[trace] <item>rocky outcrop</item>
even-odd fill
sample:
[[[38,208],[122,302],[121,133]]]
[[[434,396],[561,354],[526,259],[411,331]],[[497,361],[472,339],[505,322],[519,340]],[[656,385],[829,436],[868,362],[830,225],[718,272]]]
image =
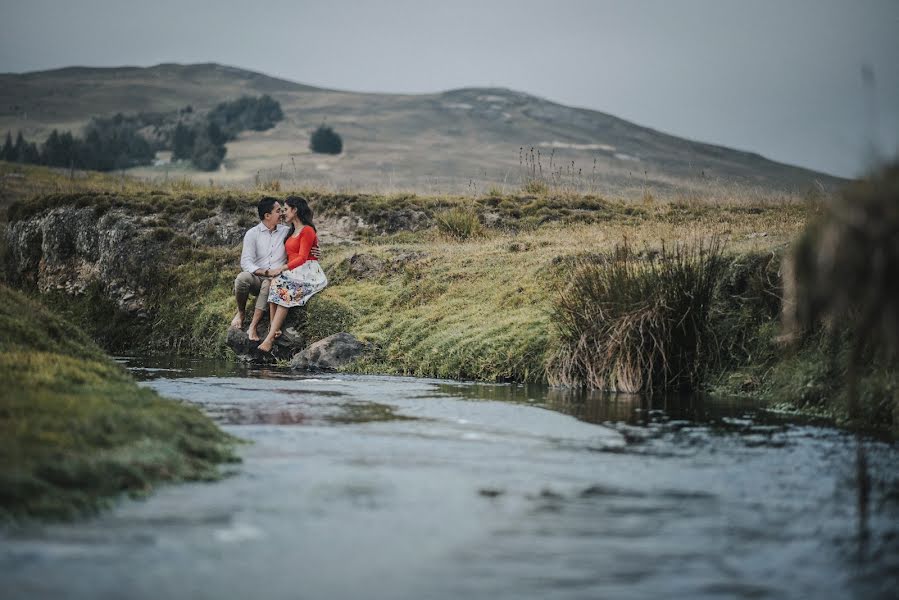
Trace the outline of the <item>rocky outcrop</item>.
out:
[[[349,333],[341,332],[322,339],[306,348],[292,359],[290,364],[291,368],[301,370],[335,370],[359,358],[366,349],[366,345]]]
[[[82,294],[91,286],[95,286],[122,311],[133,317],[147,318],[148,291],[159,282],[155,278],[161,267],[178,264],[175,249],[194,246],[232,246],[238,242],[246,228],[240,224],[241,213],[212,212],[191,218],[186,213],[164,221],[158,214],[146,214],[136,207],[100,209],[95,205],[80,206],[77,202],[48,208],[36,204],[33,214],[10,222],[6,233],[7,257],[6,264],[8,280],[19,287],[36,288],[40,293],[61,292],[74,296]]]

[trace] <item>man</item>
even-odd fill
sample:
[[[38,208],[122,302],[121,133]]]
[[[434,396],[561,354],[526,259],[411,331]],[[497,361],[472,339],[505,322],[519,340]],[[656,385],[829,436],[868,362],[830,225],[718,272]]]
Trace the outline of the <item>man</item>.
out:
[[[256,295],[255,309],[247,333],[250,340],[256,341],[260,339],[256,330],[266,308],[272,272],[287,263],[285,240],[289,227],[279,223],[282,210],[281,203],[275,198],[267,196],[259,200],[257,207],[260,223],[247,231],[244,237],[240,263],[242,271],[235,280],[234,291],[237,304],[237,312],[231,323],[231,327],[241,329],[244,321],[247,300],[250,293]]]

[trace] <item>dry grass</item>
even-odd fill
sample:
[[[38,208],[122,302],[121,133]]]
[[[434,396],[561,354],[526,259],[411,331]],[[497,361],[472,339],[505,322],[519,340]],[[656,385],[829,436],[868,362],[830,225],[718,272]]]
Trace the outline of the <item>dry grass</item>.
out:
[[[435,219],[438,231],[445,236],[454,239],[463,240],[482,235],[483,229],[477,214],[469,208],[461,207],[458,206],[451,209],[437,213]]]
[[[305,187],[301,192],[312,200],[317,216],[337,221],[343,216],[363,219],[372,228],[362,237],[338,246],[327,243],[327,227],[322,226],[323,264],[333,283],[310,304],[310,315],[320,312],[320,334],[348,323],[350,332],[375,341],[381,350],[359,368],[384,372],[474,379],[543,381],[554,289],[569,278],[577,257],[609,252],[624,241],[636,248],[658,249],[664,241],[669,244],[697,242],[710,237],[722,238],[732,253],[779,251],[791,242],[807,221],[808,209],[799,203],[752,205],[657,201],[648,206],[575,194],[459,196],[336,194]],[[238,249],[200,250],[169,275],[179,282],[203,281],[204,294],[185,303],[163,302],[169,324],[160,323],[153,348],[180,344],[183,352],[212,355],[221,353],[219,330],[224,331],[231,305],[229,280],[237,270]],[[124,210],[141,211],[181,207],[186,202],[215,211],[250,211],[253,195],[260,192],[194,186],[179,180],[155,191],[113,194]],[[435,216],[454,208],[484,223],[481,235],[462,240],[440,234]],[[354,275],[346,263],[355,253],[376,257],[386,266],[375,274]],[[421,214],[424,229],[383,234],[400,215]],[[45,190],[69,184],[54,181],[59,175],[45,170],[35,173]],[[47,209],[45,199],[22,205],[24,212]],[[101,178],[96,186],[120,184],[113,178]],[[98,203],[110,202],[110,197],[95,198]],[[276,195],[295,191],[283,187]],[[90,193],[77,200],[90,202]]]
[[[559,335],[548,361],[547,375],[551,384],[631,393],[661,390],[688,390],[696,388],[709,361],[711,335],[708,319],[714,292],[724,269],[720,240],[714,239],[708,243],[664,245],[657,251],[644,251],[636,255],[627,244],[615,248],[613,252],[578,259],[573,266],[571,277],[554,302],[554,322]]]

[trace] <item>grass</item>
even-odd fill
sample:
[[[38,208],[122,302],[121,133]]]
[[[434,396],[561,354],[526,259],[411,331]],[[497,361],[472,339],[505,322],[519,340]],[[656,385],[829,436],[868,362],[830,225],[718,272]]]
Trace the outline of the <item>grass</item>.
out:
[[[489,192],[486,196],[421,196],[411,193],[383,195],[305,189],[276,191],[275,196],[298,192],[311,199],[323,235],[342,217],[363,221],[365,227],[354,241],[337,245],[324,242],[323,266],[332,284],[312,300],[297,321],[309,342],[344,329],[372,343],[373,352],[349,368],[359,371],[495,381],[542,382],[553,376],[552,355],[559,347],[556,304],[559,292],[570,284],[580,266],[614,256],[616,246],[641,250],[624,272],[635,276],[630,302],[655,295],[662,299],[670,287],[659,271],[651,285],[640,281],[652,256],[719,240],[726,245],[708,304],[696,299],[708,322],[700,349],[687,351],[682,366],[655,369],[655,376],[629,387],[656,388],[690,386],[783,401],[770,382],[793,368],[809,372],[817,396],[840,377],[811,369],[823,359],[814,342],[791,358],[781,343],[780,304],[784,266],[782,259],[809,222],[825,212],[826,200],[723,196],[719,199],[690,197],[641,203],[552,190],[539,194]],[[156,241],[161,261],[148,277],[151,320],[127,326],[104,306],[102,290],[87,290],[82,297],[64,296],[66,312],[107,347],[137,352],[173,352],[207,356],[226,355],[223,332],[232,314],[231,283],[237,268],[239,248],[184,241],[192,211],[229,217],[240,214],[252,224],[252,204],[257,193],[183,186],[156,189],[56,193],[18,202],[10,213],[15,220],[57,205],[82,206],[113,214],[143,214],[157,222],[147,228],[149,238],[168,238],[168,233],[152,233],[156,227],[172,229],[173,237]],[[679,294],[656,303],[652,312],[657,322],[680,323],[675,312],[658,318],[693,289],[684,283]],[[797,406],[813,406],[808,394],[794,394]],[[664,356],[673,357],[680,344],[662,345]],[[873,369],[865,381],[883,381],[882,370]],[[625,293],[610,281],[610,294]],[[876,410],[880,423],[890,411]],[[369,267],[354,270],[361,257]],[[709,286],[702,286],[703,298],[708,298]],[[787,373],[780,381],[793,382]]]
[[[325,245],[323,265],[334,283],[308,306],[307,340],[344,329],[379,340],[381,351],[371,367],[406,373],[487,379],[542,379],[543,348],[547,342],[551,289],[569,266],[568,259],[584,253],[607,251],[624,238],[637,245],[658,246],[662,240],[688,240],[710,235],[725,236],[734,252],[781,247],[790,241],[805,223],[808,209],[800,205],[717,206],[701,203],[659,203],[650,207],[580,195],[452,197],[444,196],[341,194],[299,190],[311,199],[321,226],[345,216],[361,219],[370,227],[360,242],[347,247]],[[187,238],[192,212],[228,217],[237,231],[254,223],[252,208],[258,193],[177,185],[159,188],[139,184],[121,193],[118,179],[96,179],[95,189],[69,190],[65,174],[36,170],[37,183],[25,187],[63,190],[18,200],[10,205],[9,218],[13,223],[53,208],[70,206],[120,218],[146,218],[142,242],[155,258],[142,267],[150,319],[134,319],[116,309],[98,282],[76,297],[59,294],[47,300],[87,330],[105,349],[116,352],[177,353],[210,356],[227,356],[223,331],[233,312],[231,290],[239,249],[231,246],[212,246]],[[337,278],[344,262],[356,253],[378,256],[390,262],[397,256],[415,255],[372,279]],[[458,214],[453,235],[441,234],[436,215]],[[30,287],[27,273],[13,283]],[[421,229],[409,231],[410,219],[416,219]]]
[[[25,295],[0,284],[0,328],[4,333],[0,346],[0,520],[31,518],[69,518],[101,509],[120,494],[145,495],[162,481],[209,480],[220,478],[219,464],[237,460],[231,448],[235,440],[221,431],[196,408],[159,397],[155,392],[138,386],[122,369],[105,356],[82,331]]]
[[[697,389],[712,354],[712,333],[708,322],[715,289],[724,269],[720,241],[713,240],[707,244],[662,246],[660,250],[637,254],[626,244],[615,248],[611,254],[577,259],[569,281],[555,301],[553,319],[558,335],[548,360],[549,383],[630,393],[674,390],[687,391]]]
[[[477,214],[472,210],[461,207],[456,207],[439,213],[435,216],[435,220],[438,231],[445,236],[459,240],[464,240],[483,234],[483,229]]]

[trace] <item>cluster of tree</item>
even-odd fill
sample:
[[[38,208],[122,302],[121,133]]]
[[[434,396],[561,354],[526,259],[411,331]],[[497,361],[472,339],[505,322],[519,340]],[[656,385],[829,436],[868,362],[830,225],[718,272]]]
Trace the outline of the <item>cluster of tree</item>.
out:
[[[266,94],[258,98],[246,96],[242,97],[237,100],[220,103],[207,114],[207,121],[216,125],[222,130],[229,140],[235,139],[240,132],[245,130],[264,131],[274,127],[277,122],[283,119],[283,113],[279,103]]]
[[[34,142],[28,143],[24,138],[21,132],[19,131],[14,144],[12,140],[11,134],[7,132],[5,141],[0,151],[0,159],[10,162],[35,163],[40,162],[40,152],[37,146]]]
[[[172,160],[189,160],[200,170],[211,171],[218,169],[227,151],[225,144],[227,137],[216,123],[207,121],[198,123],[192,126],[179,122],[174,131],[172,138]]]
[[[237,100],[220,103],[207,114],[205,119],[191,121],[179,120],[171,135],[172,160],[189,160],[199,169],[209,171],[218,169],[226,153],[225,143],[236,138],[240,132],[249,129],[257,131],[263,131],[274,127],[275,123],[283,119],[283,114],[279,103],[266,94],[257,98],[245,96]]]
[[[341,154],[343,145],[341,137],[330,127],[322,124],[311,135],[309,147],[313,152],[329,154]]]
[[[36,143],[25,141],[20,131],[13,143],[11,134],[7,132],[6,141],[0,152],[0,159],[12,162],[20,162],[61,167],[106,171],[151,164],[157,150],[172,149],[174,160],[189,160],[199,169],[209,171],[218,169],[226,153],[225,143],[246,129],[262,131],[270,128],[283,117],[280,104],[267,95],[258,98],[243,97],[235,101],[221,103],[204,116],[195,114],[191,105],[169,114],[145,112],[130,115],[118,114],[110,118],[94,118],[86,128],[82,139],[68,132],[53,131],[39,149]]]
[[[111,118],[92,120],[86,128],[84,138],[75,137],[69,132],[61,133],[53,129],[39,150],[36,142],[27,142],[19,131],[14,144],[8,131],[0,156],[3,160],[60,167],[105,171],[127,168],[151,163],[155,155],[155,151],[149,142],[139,134],[134,122],[119,114]]]

